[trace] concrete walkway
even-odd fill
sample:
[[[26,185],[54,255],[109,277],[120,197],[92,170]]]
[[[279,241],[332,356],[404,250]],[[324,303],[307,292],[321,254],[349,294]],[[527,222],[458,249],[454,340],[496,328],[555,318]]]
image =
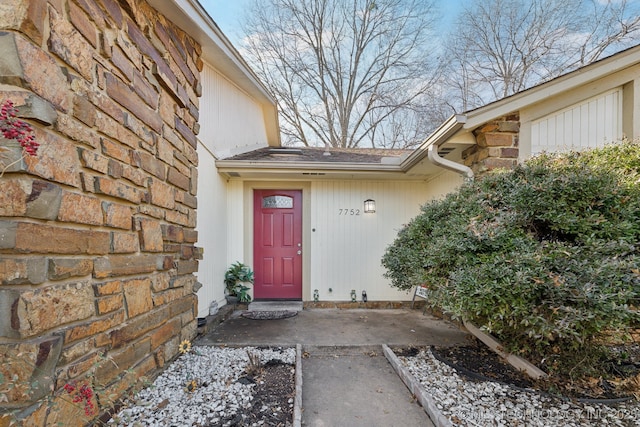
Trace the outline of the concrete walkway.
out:
[[[312,309],[300,311],[297,316],[279,320],[252,320],[240,317],[241,312],[237,312],[211,332],[197,340],[196,345],[252,345],[291,346],[302,343],[304,357],[302,365],[303,380],[302,397],[303,406],[302,425],[318,427],[331,426],[432,426],[431,421],[393,370],[383,354],[381,345],[398,346],[452,345],[464,342],[467,335],[455,326],[428,315],[423,315],[421,310],[358,310]]]

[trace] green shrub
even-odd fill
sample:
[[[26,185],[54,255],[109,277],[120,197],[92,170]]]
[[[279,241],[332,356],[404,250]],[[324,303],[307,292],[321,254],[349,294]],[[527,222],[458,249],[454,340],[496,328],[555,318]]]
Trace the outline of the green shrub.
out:
[[[495,173],[463,186],[456,192],[422,207],[421,213],[402,229],[382,260],[392,285],[403,290],[424,283],[430,290],[428,304],[452,315],[481,325],[501,339],[509,351],[518,351],[535,360],[546,360],[548,370],[562,369],[575,363],[574,355],[597,346],[603,336],[639,326],[640,265],[640,143],[626,141],[586,152],[539,156],[512,171]]]

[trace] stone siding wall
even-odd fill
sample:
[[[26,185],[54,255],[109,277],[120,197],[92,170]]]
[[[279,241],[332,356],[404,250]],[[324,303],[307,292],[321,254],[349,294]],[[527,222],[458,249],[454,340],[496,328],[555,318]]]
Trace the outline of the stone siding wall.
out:
[[[194,338],[197,325],[196,273],[201,253],[195,246],[198,112],[199,80],[202,66],[200,45],[141,0],[3,0],[0,5],[0,102],[10,98],[19,109],[20,115],[34,127],[36,139],[41,145],[38,155],[18,162],[0,178],[0,426],[16,423],[32,426],[88,424],[94,415],[85,415],[86,402],[72,403],[72,393],[63,389],[66,384],[89,385],[97,395],[89,400],[101,413],[143,377],[152,374],[177,355],[180,341]],[[5,165],[17,149],[6,151]],[[11,141],[0,139],[0,146],[11,146]]]
[[[499,168],[512,168],[518,163],[519,149],[519,130],[520,126],[518,114],[513,114],[488,123],[474,130],[474,134],[476,139],[477,144],[464,151],[462,155],[465,165],[471,167],[477,175],[481,176],[485,172]]]

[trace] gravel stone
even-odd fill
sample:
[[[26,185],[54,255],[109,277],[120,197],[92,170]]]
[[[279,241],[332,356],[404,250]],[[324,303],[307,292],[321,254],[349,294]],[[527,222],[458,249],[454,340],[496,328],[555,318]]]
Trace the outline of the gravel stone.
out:
[[[518,390],[507,385],[489,381],[469,381],[458,375],[455,369],[437,360],[428,349],[423,349],[417,356],[397,356],[407,369],[433,398],[441,412],[455,426],[524,426],[528,427],[535,426],[581,427],[586,426],[640,426],[640,404],[636,401],[621,403],[614,405],[586,403],[539,394],[533,390],[527,391]]]
[[[246,376],[245,370],[249,364],[248,352],[259,355],[261,364],[274,360],[287,364],[295,365],[295,348],[259,348],[252,347],[232,348],[210,347],[194,347],[190,352],[179,357],[157,378],[152,385],[142,390],[132,399],[126,402],[124,407],[107,423],[111,426],[174,426],[197,425],[205,426],[214,425],[229,426],[238,424],[238,416],[252,405],[256,384],[252,382],[238,382],[240,378]],[[197,386],[194,391],[187,391],[187,383],[195,379]]]

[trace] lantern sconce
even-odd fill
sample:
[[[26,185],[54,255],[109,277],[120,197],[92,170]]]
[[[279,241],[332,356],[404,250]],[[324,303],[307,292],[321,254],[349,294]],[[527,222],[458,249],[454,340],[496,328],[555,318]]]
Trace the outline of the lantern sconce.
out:
[[[376,205],[375,200],[371,199],[368,199],[364,201],[364,212],[367,213],[375,213],[376,211]]]

